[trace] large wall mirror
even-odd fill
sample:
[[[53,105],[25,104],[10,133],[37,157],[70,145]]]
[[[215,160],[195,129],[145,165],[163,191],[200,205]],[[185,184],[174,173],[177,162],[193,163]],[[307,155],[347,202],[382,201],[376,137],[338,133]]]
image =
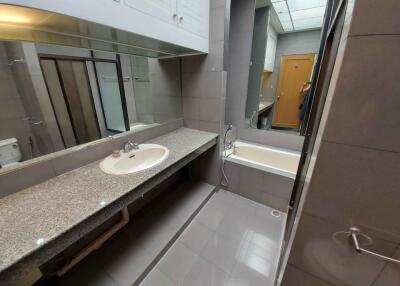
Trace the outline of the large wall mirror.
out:
[[[117,54],[77,48],[34,43],[16,42],[0,42],[0,172],[18,164],[38,157],[128,131],[138,130],[181,117],[181,83],[179,58],[175,58],[162,60],[140,56]]]
[[[315,70],[321,43],[321,34],[326,8],[326,0],[256,0],[251,57],[245,116],[247,127],[265,130],[270,130],[301,135],[306,123],[312,95],[311,91],[313,74]]]

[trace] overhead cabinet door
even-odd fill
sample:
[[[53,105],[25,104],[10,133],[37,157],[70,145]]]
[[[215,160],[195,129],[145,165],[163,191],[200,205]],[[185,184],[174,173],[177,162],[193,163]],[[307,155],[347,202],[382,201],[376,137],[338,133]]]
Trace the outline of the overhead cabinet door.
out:
[[[177,0],[178,24],[180,27],[190,32],[198,35],[202,37],[207,37],[208,33],[208,29],[209,13],[209,0]]]
[[[130,7],[137,10],[147,14],[161,20],[171,24],[176,23],[177,19],[177,4],[176,0],[125,0],[125,4]],[[148,23],[143,23],[144,26]]]

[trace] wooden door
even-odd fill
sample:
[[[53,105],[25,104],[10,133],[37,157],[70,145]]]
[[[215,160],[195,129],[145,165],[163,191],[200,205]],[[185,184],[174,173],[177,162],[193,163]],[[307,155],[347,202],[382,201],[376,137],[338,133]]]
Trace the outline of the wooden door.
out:
[[[302,104],[303,98],[300,92],[304,84],[308,81],[310,81],[314,64],[315,54],[306,54],[302,55],[294,55],[282,56],[279,78],[275,101],[275,107],[272,125],[273,127],[296,128],[300,128],[300,120],[299,116],[300,112],[299,106]]]

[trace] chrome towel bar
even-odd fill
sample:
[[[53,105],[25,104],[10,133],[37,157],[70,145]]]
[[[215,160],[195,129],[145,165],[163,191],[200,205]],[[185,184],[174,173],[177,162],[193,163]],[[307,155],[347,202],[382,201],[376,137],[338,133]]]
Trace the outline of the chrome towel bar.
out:
[[[358,236],[363,235],[361,236],[368,237],[367,235],[361,233],[360,229],[359,229],[355,227],[351,227],[348,233],[349,233],[353,243],[355,247],[355,250],[360,253],[364,253],[392,262],[396,263],[400,263],[400,260],[399,260],[389,257],[370,251],[361,247],[360,246],[358,239]]]

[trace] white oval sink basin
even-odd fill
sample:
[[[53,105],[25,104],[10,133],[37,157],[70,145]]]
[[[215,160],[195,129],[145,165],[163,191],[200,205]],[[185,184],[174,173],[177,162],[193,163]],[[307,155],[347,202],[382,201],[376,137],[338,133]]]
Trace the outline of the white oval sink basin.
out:
[[[102,171],[106,173],[116,175],[127,174],[142,171],[153,167],[157,165],[163,161],[167,158],[169,154],[169,150],[165,147],[160,145],[154,144],[140,144],[139,149],[133,150],[127,153],[121,152],[119,157],[114,157],[111,155],[105,158],[99,165]]]

